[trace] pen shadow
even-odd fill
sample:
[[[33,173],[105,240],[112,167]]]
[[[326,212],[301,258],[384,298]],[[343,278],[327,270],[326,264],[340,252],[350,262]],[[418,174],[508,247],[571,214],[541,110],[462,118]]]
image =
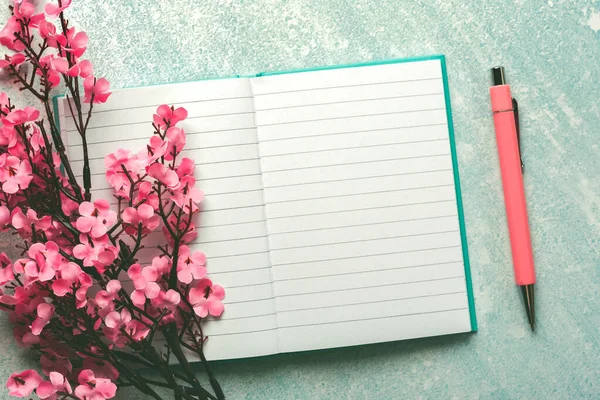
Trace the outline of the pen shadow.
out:
[[[211,362],[213,370],[223,385],[227,386],[227,376],[235,376],[238,381],[255,381],[265,377],[279,376],[288,371],[300,369],[304,371],[309,371],[313,374],[335,370],[342,371],[359,366],[371,366],[382,365],[402,359],[410,358],[418,354],[443,349],[450,351],[456,351],[456,347],[466,347],[473,339],[473,333],[465,333],[451,335],[355,346],[340,348],[280,354],[270,356]],[[204,370],[201,364],[195,363],[198,373]]]

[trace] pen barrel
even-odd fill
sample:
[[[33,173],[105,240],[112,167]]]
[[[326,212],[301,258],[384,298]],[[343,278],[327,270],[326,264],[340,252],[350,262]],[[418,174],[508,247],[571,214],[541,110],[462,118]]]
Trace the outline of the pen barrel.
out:
[[[535,283],[535,272],[525,196],[515,118],[512,108],[512,99],[509,85],[504,85],[490,87],[493,115],[502,180],[508,228],[510,236],[511,250],[516,281],[517,285],[529,285]]]

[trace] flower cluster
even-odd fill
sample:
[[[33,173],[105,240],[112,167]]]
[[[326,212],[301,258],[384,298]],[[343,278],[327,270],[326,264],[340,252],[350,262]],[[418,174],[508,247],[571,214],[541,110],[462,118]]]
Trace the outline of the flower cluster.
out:
[[[209,317],[219,317],[223,312],[224,289],[207,278],[206,256],[191,245],[197,234],[195,219],[204,196],[196,184],[194,160],[182,156],[187,138],[181,124],[187,117],[187,110],[163,105],[158,108],[153,120],[154,131],[145,148],[137,152],[120,150],[105,157],[106,178],[115,193],[112,199],[92,199],[88,155],[84,157],[82,188],[69,162],[53,113],[51,90],[64,83],[70,95],[68,100],[77,132],[85,139],[94,104],[106,102],[110,95],[108,80],[95,78],[91,61],[82,59],[88,43],[88,35],[70,26],[63,13],[71,4],[70,0],[47,4],[44,13],[36,14],[34,6],[26,1],[13,0],[12,16],[0,33],[0,44],[11,51],[0,63],[0,68],[7,70],[18,87],[29,91],[42,103],[45,114],[32,107],[16,108],[5,93],[0,94],[0,231],[12,231],[24,239],[21,258],[11,260],[5,253],[0,253],[0,308],[8,313],[18,345],[31,347],[40,353],[41,373],[29,370],[11,375],[6,387],[13,396],[28,397],[35,393],[41,399],[68,399],[97,400],[113,398],[120,384],[135,386],[150,398],[161,399],[151,386],[158,385],[172,389],[176,398],[219,399],[224,397],[204,357],[203,347],[207,339],[202,329]],[[184,347],[205,363],[214,396],[200,385],[186,358]],[[139,366],[155,370],[165,381],[149,381],[138,373]],[[173,358],[183,366],[184,374],[174,373],[168,366]],[[155,346],[156,333],[166,340],[164,351]]]

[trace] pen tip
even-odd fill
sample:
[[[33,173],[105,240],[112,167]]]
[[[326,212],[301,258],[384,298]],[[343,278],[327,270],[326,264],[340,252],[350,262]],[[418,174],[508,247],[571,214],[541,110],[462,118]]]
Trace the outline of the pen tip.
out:
[[[525,285],[521,287],[522,289],[528,320],[530,324],[532,331],[535,331],[535,316],[534,293],[534,285],[532,284],[530,285]]]

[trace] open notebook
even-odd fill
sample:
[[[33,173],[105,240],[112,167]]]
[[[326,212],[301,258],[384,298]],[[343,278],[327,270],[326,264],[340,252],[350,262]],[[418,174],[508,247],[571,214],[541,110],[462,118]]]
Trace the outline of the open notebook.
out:
[[[151,117],[159,104],[183,105],[190,113],[182,125],[188,135],[185,156],[195,159],[198,185],[206,194],[196,242],[190,247],[206,252],[210,278],[226,287],[226,310],[222,318],[206,325],[208,359],[227,359],[362,344],[473,331],[476,327],[444,57],[434,57],[280,73],[121,90],[114,93],[106,104],[95,106],[88,137],[95,197],[113,198],[104,176],[103,157],[119,147],[139,151],[152,133]],[[60,124],[75,171],[82,171],[82,148],[67,107],[58,100]],[[147,261],[156,248],[141,251],[141,262]]]

